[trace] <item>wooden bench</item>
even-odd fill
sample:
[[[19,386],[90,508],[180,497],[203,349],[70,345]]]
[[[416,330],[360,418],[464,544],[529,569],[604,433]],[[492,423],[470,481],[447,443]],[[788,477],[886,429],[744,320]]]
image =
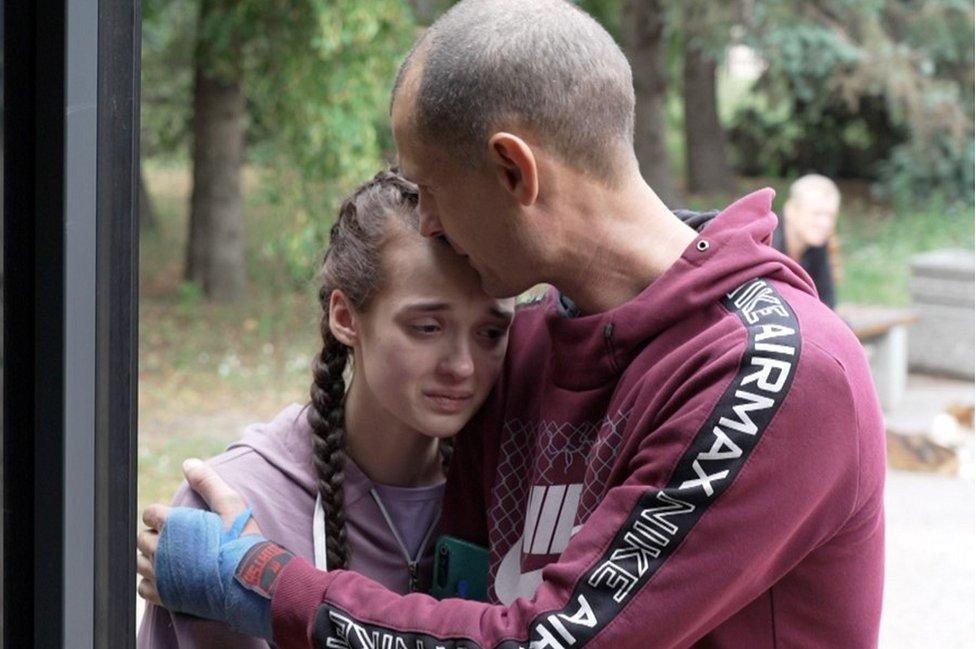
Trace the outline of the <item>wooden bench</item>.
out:
[[[907,327],[919,318],[914,310],[854,304],[840,304],[836,310],[839,316],[844,319],[864,346],[869,359],[872,373],[883,410],[888,411],[896,405],[904,393],[908,370],[908,342]]]

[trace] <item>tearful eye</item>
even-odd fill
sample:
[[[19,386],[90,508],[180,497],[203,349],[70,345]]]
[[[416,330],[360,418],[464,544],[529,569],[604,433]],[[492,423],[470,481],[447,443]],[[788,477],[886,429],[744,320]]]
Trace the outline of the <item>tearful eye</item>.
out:
[[[428,322],[426,323],[418,323],[410,325],[410,329],[416,333],[422,335],[432,335],[438,333],[441,328],[439,324],[432,322]]]
[[[507,334],[507,329],[493,326],[484,328],[478,334],[490,342],[496,342],[504,338]]]

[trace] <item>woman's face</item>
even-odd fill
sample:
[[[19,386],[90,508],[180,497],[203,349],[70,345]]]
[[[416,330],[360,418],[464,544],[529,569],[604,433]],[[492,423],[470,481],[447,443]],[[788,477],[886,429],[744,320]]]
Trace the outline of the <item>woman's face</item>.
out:
[[[508,329],[513,318],[514,299],[492,299],[482,289],[478,274],[443,241],[405,234],[389,242],[383,252],[385,284],[363,313],[357,315],[357,339],[355,345],[354,382],[361,382],[371,401],[405,426],[425,435],[441,438],[455,435],[484,402],[499,373],[506,352]]]

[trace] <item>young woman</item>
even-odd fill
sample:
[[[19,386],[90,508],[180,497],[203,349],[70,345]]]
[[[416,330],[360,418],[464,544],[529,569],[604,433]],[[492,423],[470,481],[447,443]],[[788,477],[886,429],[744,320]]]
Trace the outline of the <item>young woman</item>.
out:
[[[314,358],[310,404],[288,406],[269,423],[251,426],[241,440],[210,462],[222,476],[246,498],[263,533],[324,569],[347,568],[366,574],[400,594],[426,588],[432,560],[433,532],[438,520],[450,440],[484,402],[501,367],[514,306],[513,300],[496,300],[483,293],[476,272],[444,242],[423,238],[417,229],[417,188],[390,170],[361,186],[341,207],[325,257],[321,290],[323,350]],[[223,624],[180,615],[149,604],[138,635],[139,649],[202,648],[267,648],[265,641],[238,635]],[[184,486],[175,499],[176,504],[203,507],[203,503]]]

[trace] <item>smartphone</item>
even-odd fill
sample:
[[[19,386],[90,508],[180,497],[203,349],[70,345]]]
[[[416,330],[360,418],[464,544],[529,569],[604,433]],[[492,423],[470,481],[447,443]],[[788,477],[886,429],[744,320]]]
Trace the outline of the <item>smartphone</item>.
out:
[[[451,597],[481,601],[487,601],[488,549],[459,538],[445,535],[438,539],[435,548],[433,585],[430,594],[439,599]]]

